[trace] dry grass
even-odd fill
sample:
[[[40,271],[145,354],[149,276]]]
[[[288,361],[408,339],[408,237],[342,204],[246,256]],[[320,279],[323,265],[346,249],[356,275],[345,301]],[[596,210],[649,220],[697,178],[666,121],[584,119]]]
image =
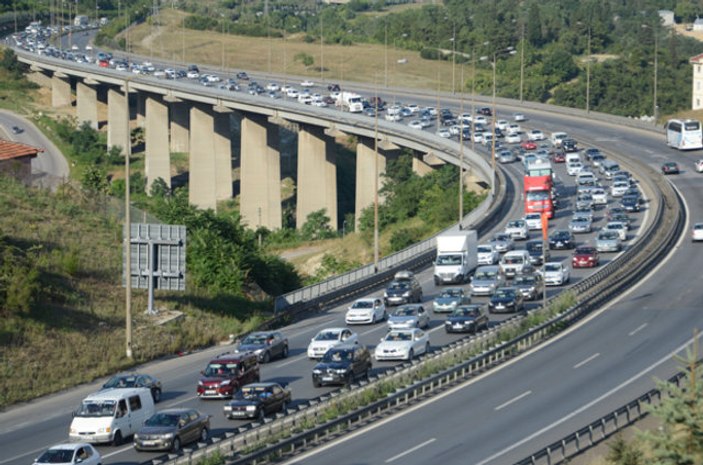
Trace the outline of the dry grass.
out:
[[[439,82],[441,91],[450,91],[452,79],[452,62],[438,62],[421,59],[418,52],[396,49],[391,46],[361,44],[350,46],[326,44],[321,48],[319,43],[304,43],[302,33],[289,35],[284,39],[224,35],[211,31],[197,31],[181,27],[186,13],[165,8],[160,14],[159,25],[141,24],[130,29],[128,35],[131,51],[142,55],[158,57],[180,63],[197,63],[220,67],[224,66],[227,70],[240,69],[308,77],[315,80],[334,81],[350,80],[386,86],[422,88],[436,90]],[[299,53],[306,53],[314,57],[315,62],[309,70],[293,58]],[[460,70],[457,65],[455,72],[457,88]],[[398,64],[399,59],[408,59],[406,64]],[[319,69],[321,60],[324,69],[321,76]]]

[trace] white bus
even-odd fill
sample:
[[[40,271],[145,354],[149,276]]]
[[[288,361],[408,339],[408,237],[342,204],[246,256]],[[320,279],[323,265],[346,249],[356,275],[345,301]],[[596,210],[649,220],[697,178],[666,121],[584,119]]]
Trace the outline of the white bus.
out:
[[[684,120],[672,119],[667,122],[666,129],[667,145],[680,150],[693,150],[703,148],[703,131],[701,127],[701,121],[689,119]]]

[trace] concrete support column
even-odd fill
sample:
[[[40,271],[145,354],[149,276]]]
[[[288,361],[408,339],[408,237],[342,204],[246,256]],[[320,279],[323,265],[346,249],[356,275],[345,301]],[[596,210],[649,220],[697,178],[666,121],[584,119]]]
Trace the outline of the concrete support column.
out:
[[[282,224],[280,162],[278,127],[269,122],[265,116],[249,113],[243,113],[241,121],[241,181],[240,210],[244,223],[252,229],[263,226],[269,229],[280,229]]]
[[[412,169],[414,173],[421,177],[432,172],[433,168],[415,155],[412,159]]]
[[[108,103],[107,143],[108,149],[113,146],[117,146],[121,148],[121,153],[125,155],[127,146],[130,142],[130,137],[128,121],[129,115],[124,92],[117,88],[109,88],[107,97]]]
[[[79,80],[76,84],[76,113],[79,126],[86,122],[94,129],[98,129],[97,94],[97,86]]]
[[[386,164],[386,158],[384,152],[378,149],[377,161],[373,139],[365,138],[360,137],[356,152],[356,185],[355,208],[355,219],[356,227],[358,228],[362,210],[366,208],[374,203],[375,191],[376,186],[375,179],[378,179],[378,189],[380,190],[382,186],[382,179],[381,175],[385,172]]]
[[[27,79],[32,82],[42,87],[49,88],[52,86],[52,78],[48,75],[44,73],[41,69],[36,70],[32,69],[27,75]]]
[[[69,105],[72,103],[70,78],[67,76],[56,72],[51,78],[52,88],[52,107],[59,107]]]
[[[190,104],[185,102],[175,102],[170,104],[170,148],[171,152],[187,153],[190,149]]]
[[[189,161],[189,203],[204,209],[216,209],[217,193],[217,172],[216,167],[214,121],[214,110],[208,106],[193,104],[190,109],[191,147]]]
[[[298,133],[298,166],[296,216],[296,227],[301,228],[305,223],[309,214],[322,209],[326,209],[326,214],[330,219],[330,225],[333,230],[337,230],[337,193],[336,170],[336,157],[332,147],[333,142],[331,138],[325,134],[322,127],[301,124]]]
[[[230,120],[231,110],[220,111],[216,108],[214,111],[214,129],[213,140],[215,163],[216,200],[224,200],[231,199],[233,195],[232,160]]]
[[[143,92],[137,92],[137,100],[136,117],[137,123],[139,127],[145,127],[146,103],[147,98],[147,94]]]
[[[168,106],[159,95],[148,95],[145,101],[145,174],[147,181],[147,192],[150,192],[151,186],[156,179],[162,178],[169,187],[171,183],[169,141]]]

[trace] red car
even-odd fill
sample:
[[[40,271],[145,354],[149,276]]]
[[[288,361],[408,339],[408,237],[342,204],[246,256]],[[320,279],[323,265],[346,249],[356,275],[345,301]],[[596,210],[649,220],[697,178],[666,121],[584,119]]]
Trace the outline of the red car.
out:
[[[672,174],[679,174],[680,171],[677,163],[675,162],[666,162],[661,166],[661,170],[663,174],[667,175]]]
[[[536,150],[537,146],[537,145],[535,142],[531,141],[527,140],[529,141],[525,141],[520,144],[521,147],[526,150]]]
[[[565,153],[561,151],[558,151],[554,153],[553,158],[554,163],[563,163],[566,161],[565,158]]]
[[[572,259],[572,268],[588,268],[595,267],[599,265],[599,254],[595,247],[589,246],[580,246],[575,249]]]
[[[244,385],[260,381],[260,376],[258,360],[258,356],[253,352],[233,354],[226,353],[210,361],[206,369],[201,372],[201,377],[198,383],[197,390],[197,396],[201,398],[229,398]]]

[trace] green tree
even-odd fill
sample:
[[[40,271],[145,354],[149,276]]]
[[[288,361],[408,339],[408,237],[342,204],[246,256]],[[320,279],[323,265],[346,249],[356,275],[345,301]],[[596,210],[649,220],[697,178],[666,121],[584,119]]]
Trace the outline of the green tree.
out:
[[[330,226],[330,219],[326,213],[326,209],[322,209],[311,213],[307,216],[305,224],[300,229],[300,235],[303,240],[310,241],[330,238],[334,236],[334,234]]]
[[[655,430],[644,432],[639,436],[648,443],[652,450],[654,460],[648,460],[655,465],[681,465],[688,464],[695,465],[703,463],[703,383],[701,379],[701,368],[696,364],[698,356],[697,350],[688,350],[686,357],[677,359],[686,367],[687,376],[680,381],[678,386],[664,381],[657,381],[658,387],[663,392],[662,401],[650,408],[651,414],[661,422],[661,427]]]
[[[294,56],[294,60],[302,63],[306,68],[310,68],[314,63],[314,59],[312,55],[303,52],[299,52]]]
[[[105,169],[96,165],[87,165],[84,169],[80,180],[82,189],[92,194],[105,194],[109,187],[109,182]]]
[[[643,465],[645,460],[643,454],[636,445],[631,442],[626,441],[619,433],[609,445],[609,450],[606,459],[614,465]]]

